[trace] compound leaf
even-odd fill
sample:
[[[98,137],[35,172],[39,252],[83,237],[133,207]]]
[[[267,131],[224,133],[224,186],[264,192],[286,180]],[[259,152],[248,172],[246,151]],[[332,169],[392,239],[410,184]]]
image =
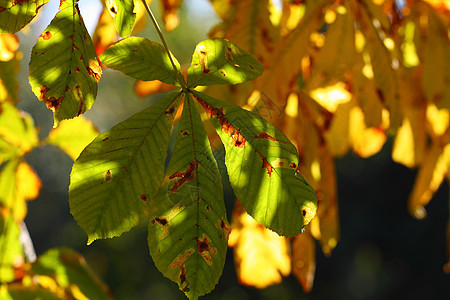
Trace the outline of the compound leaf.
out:
[[[218,84],[233,84],[242,83],[256,78],[262,74],[263,68],[259,62],[251,55],[247,52],[228,41],[221,39],[208,39],[201,42],[197,45],[193,55],[191,64],[187,74],[187,82],[189,87],[204,86]]]
[[[32,0],[18,1],[4,0],[0,2],[0,34],[7,33],[14,33],[19,31],[33,19],[37,15],[38,11],[42,6],[48,2],[48,0]]]
[[[226,151],[225,162],[232,187],[236,196],[243,204],[247,212],[258,222],[281,235],[291,236],[301,233],[304,226],[314,217],[317,206],[317,199],[314,190],[298,171],[298,152],[283,133],[257,114],[197,92],[192,92],[203,107],[212,122],[224,145]]]
[[[199,114],[189,94],[185,99],[184,106],[173,154],[168,167],[165,180],[154,200],[150,204],[150,217],[148,239],[150,252],[158,268],[165,276],[178,283],[180,289],[191,299],[195,299],[211,291],[218,282],[225,262],[228,235],[230,229],[226,218],[221,179],[216,162],[213,156],[209,142]]]
[[[71,174],[71,182],[69,188],[69,200],[71,212],[79,225],[88,235],[88,244],[99,238],[106,238],[118,236],[136,226],[148,213],[148,207],[145,201],[153,197],[164,177],[164,163],[166,158],[172,122],[179,103],[179,94],[175,91],[152,106],[136,114],[95,138],[93,142],[85,148],[74,164]]]
[[[100,60],[108,67],[119,71],[136,79],[147,81],[154,80],[159,80],[167,84],[178,85],[177,76],[173,68],[169,58],[163,46],[157,43],[141,37],[131,37],[120,41],[112,45],[100,55]],[[180,66],[177,60],[172,56],[178,71]]]
[[[93,105],[97,92],[97,86],[102,73],[93,45],[79,12],[77,1],[67,0],[61,2],[60,10],[50,24],[40,36],[32,51],[29,69],[29,81],[35,95],[53,111],[56,126],[60,120],[73,118],[83,113]]]

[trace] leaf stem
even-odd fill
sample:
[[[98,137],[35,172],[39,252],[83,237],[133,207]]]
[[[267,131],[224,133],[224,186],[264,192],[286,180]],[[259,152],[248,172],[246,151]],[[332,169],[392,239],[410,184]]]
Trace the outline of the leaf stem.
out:
[[[147,12],[149,15],[159,36],[168,55],[173,68],[176,74],[177,80],[180,84],[180,85],[185,93],[187,90],[187,86],[185,81],[176,67],[173,59],[167,44],[161,30],[157,21],[150,8],[146,2],[145,0],[142,0]]]

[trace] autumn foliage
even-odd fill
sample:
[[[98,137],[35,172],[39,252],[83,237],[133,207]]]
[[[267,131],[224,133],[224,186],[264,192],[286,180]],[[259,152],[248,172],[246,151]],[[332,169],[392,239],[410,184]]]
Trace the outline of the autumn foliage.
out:
[[[75,161],[70,192],[71,214],[88,235],[89,244],[96,239],[119,236],[149,216],[149,248],[156,265],[163,275],[173,280],[188,297],[195,298],[211,291],[221,275],[227,246],[233,248],[235,266],[240,283],[258,288],[268,287],[292,273],[306,292],[314,288],[316,242],[327,257],[338,244],[340,235],[335,159],[352,151],[364,159],[379,153],[388,139],[393,139],[392,160],[418,172],[408,203],[408,211],[420,220],[427,215],[426,206],[450,172],[450,1],[343,0],[295,1],[246,0],[209,0],[221,22],[209,30],[210,39],[199,43],[194,52],[191,66],[183,66],[158,42],[132,36],[148,25],[144,1],[101,1],[103,9],[92,37],[87,33],[76,1],[61,1],[60,11],[38,39],[31,55],[29,78],[33,93],[54,113],[55,127],[47,138],[39,140],[32,118],[17,108],[19,84],[15,76],[22,55],[16,33],[32,20],[47,1],[4,1],[0,3],[0,280],[0,295],[11,297],[29,291],[66,297],[110,298],[110,292],[92,273],[81,256],[69,249],[53,249],[34,262],[27,257],[18,239],[27,212],[25,203],[38,197],[42,182],[24,158],[33,149],[45,143],[59,147]],[[101,66],[118,70],[136,79],[135,92],[142,97],[170,91],[161,101],[100,135],[92,124],[80,115],[93,106],[102,73]],[[222,200],[222,187],[215,159],[221,141],[225,146],[227,170],[237,198],[229,226]],[[179,24],[180,0],[161,0],[166,31],[174,30]],[[164,168],[172,121],[181,125],[170,164]],[[56,266],[54,270],[46,264],[75,269],[69,283],[61,281]],[[152,164],[161,168],[150,174],[139,167],[147,164],[150,156]],[[106,202],[101,193],[116,205],[97,208],[90,200],[94,195],[96,204]],[[182,227],[196,226],[195,233],[179,233]],[[104,159],[104,165],[93,165],[91,157]],[[175,247],[167,242],[167,235],[180,241]],[[186,195],[195,195],[195,204],[189,207]],[[68,76],[55,78],[51,73],[57,69]],[[151,141],[164,134],[161,145],[155,146]],[[199,191],[188,190],[187,186],[196,182]],[[262,200],[261,193],[274,194],[273,198]],[[187,158],[184,152],[192,148],[193,158]],[[192,284],[203,277],[209,284]],[[151,120],[151,126],[139,125],[142,120]],[[295,221],[276,217],[283,213]],[[285,199],[296,196],[295,205]],[[442,270],[450,273],[450,261]],[[195,150],[206,154],[198,159]],[[201,126],[209,118],[212,125]],[[117,140],[128,140],[126,147]],[[131,189],[122,182],[133,182]],[[65,45],[57,43],[66,36]],[[248,162],[244,168],[237,161]]]

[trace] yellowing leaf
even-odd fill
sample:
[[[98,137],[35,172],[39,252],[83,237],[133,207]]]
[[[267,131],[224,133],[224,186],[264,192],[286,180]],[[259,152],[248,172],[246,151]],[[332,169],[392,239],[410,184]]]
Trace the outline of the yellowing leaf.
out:
[[[13,34],[0,34],[0,61],[8,61],[12,59],[14,57],[15,53],[19,46],[19,41],[17,36]]]
[[[402,126],[399,128],[395,138],[392,153],[392,158],[394,162],[400,163],[410,168],[414,167],[416,164],[415,146],[414,139],[414,135],[409,119],[405,118],[403,121]]]
[[[233,213],[232,228],[229,238],[229,246],[234,248],[235,262],[239,281],[243,284],[259,288],[265,288],[271,285],[282,282],[282,276],[287,276],[291,271],[291,262],[288,253],[286,238],[282,237],[258,224],[252,217],[245,212],[240,202]]]
[[[347,91],[343,82],[339,82],[335,84],[324,88],[318,88],[310,92],[310,96],[327,110],[334,113],[340,103],[346,103],[350,101],[353,96]]]
[[[416,178],[413,190],[409,198],[408,206],[412,215],[419,219],[426,217],[426,211],[424,207],[429,202],[436,191],[439,187],[446,175],[448,171],[450,163],[450,144],[447,144],[443,149],[435,143],[433,143],[425,155]]]
[[[450,113],[448,109],[438,109],[434,104],[430,104],[427,106],[426,115],[427,119],[430,124],[435,135],[439,136],[443,135],[449,126]]]
[[[118,34],[114,24],[114,20],[106,6],[103,6],[103,9],[100,15],[92,37],[92,41],[97,55],[98,56],[102,53],[112,44],[118,40]]]
[[[48,139],[48,143],[59,147],[66,153],[75,161],[79,155],[84,148],[98,135],[98,131],[90,121],[82,117],[78,117],[73,119],[65,120],[60,123],[57,128],[53,128],[49,134]]]
[[[23,198],[27,200],[32,200],[38,197],[40,190],[42,186],[41,180],[29,164],[25,162],[20,162],[17,168],[16,172],[17,198]]]
[[[292,265],[293,263],[292,272],[298,280],[302,286],[305,292],[310,292],[312,288],[313,284],[315,271],[316,267],[315,256],[315,244],[314,240],[311,235],[307,232],[306,232],[295,237],[292,244]]]
[[[386,141],[386,134],[382,129],[378,128],[367,128],[364,122],[364,115],[361,109],[355,106],[350,112],[349,117],[349,134],[350,142],[355,153],[362,157],[369,157],[379,152],[383,146]]]

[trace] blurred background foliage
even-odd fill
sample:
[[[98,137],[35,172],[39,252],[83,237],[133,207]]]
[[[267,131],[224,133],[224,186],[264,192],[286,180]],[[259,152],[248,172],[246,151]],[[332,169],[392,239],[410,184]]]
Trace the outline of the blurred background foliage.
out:
[[[422,220],[415,219],[408,211],[408,199],[418,172],[392,161],[391,154],[395,138],[389,135],[381,150],[370,158],[362,158],[352,152],[335,159],[339,205],[340,235],[339,242],[329,257],[325,256],[318,246],[315,251],[316,267],[313,290],[306,294],[295,277],[291,275],[283,279],[282,283],[260,290],[239,285],[233,262],[233,249],[229,249],[225,268],[217,288],[204,299],[385,299],[389,298],[426,299],[450,299],[449,275],[442,271],[447,259],[446,231],[449,214],[449,187],[445,180],[427,206],[427,217]],[[25,158],[42,180],[42,188],[38,198],[28,203],[28,213],[25,220],[37,254],[41,255],[50,248],[65,246],[80,252],[94,272],[98,274],[110,288],[116,299],[183,299],[184,295],[178,291],[177,285],[164,278],[155,267],[148,253],[146,222],[119,238],[98,241],[86,247],[86,235],[76,224],[69,212],[68,195],[69,176],[73,160],[57,147],[46,145],[37,148]],[[137,97],[133,88],[135,81],[119,72],[104,70],[94,108],[85,114],[102,132],[156,101],[162,95],[155,95],[142,98]],[[31,49],[38,37],[56,13],[58,1],[51,1],[40,10],[39,18],[18,34],[20,41],[20,50],[23,55],[19,75],[20,92],[18,108],[30,113],[39,129],[39,138],[46,138],[52,127],[52,113],[36,99],[28,84],[28,65]],[[179,25],[172,31],[165,34],[168,44],[179,60],[181,65],[188,64],[196,44],[207,37],[211,27],[220,21],[208,0],[184,0],[180,9]],[[102,7],[97,1],[80,1],[80,9],[91,36]],[[235,201],[229,185],[225,184],[226,205],[230,213]],[[158,41],[157,33],[148,25],[139,35]],[[160,2],[155,0],[151,7],[157,16],[162,16]]]

